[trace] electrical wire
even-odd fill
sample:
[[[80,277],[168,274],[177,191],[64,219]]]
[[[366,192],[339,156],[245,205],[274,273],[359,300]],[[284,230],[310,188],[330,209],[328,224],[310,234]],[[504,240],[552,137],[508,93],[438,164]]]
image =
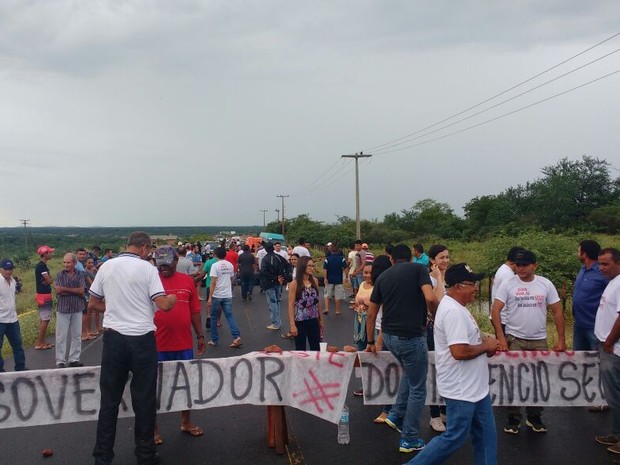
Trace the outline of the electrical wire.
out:
[[[391,153],[420,146],[458,134],[478,127],[514,114],[537,105],[553,99],[581,88],[616,74],[620,73],[620,69],[619,69],[612,72],[587,82],[551,96],[509,112],[471,126],[425,141],[407,146],[393,149],[382,153],[383,154]]]
[[[478,103],[431,125],[401,137],[369,148],[364,150],[366,152],[371,152],[373,151],[416,135],[459,116],[488,102],[517,88],[525,84],[574,59],[615,38],[620,35],[620,31],[604,40],[561,62],[525,80],[501,92]]]
[[[620,48],[569,71],[521,93],[493,105],[485,109],[446,125],[440,127],[432,131],[426,132],[418,136],[386,147],[374,153],[376,155],[383,153],[388,153],[390,148],[392,148],[420,139],[448,128],[475,117],[490,110],[509,102],[560,79],[566,76],[584,68],[607,57],[620,51]]]

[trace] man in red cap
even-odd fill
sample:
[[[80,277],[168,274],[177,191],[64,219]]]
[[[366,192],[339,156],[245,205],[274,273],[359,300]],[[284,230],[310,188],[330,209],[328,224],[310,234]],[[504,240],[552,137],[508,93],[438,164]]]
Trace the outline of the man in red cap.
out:
[[[52,290],[51,286],[53,279],[48,268],[47,263],[53,256],[55,249],[45,245],[38,248],[37,252],[41,259],[37,264],[35,268],[36,300],[40,317],[39,324],[38,338],[35,344],[35,350],[45,350],[53,348],[54,344],[47,343],[45,337],[47,329],[52,313]]]

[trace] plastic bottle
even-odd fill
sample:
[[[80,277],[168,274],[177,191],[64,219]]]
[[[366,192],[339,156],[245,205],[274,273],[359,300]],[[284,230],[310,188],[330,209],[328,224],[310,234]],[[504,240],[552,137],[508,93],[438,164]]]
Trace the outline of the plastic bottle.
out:
[[[343,407],[340,419],[338,425],[338,444],[349,444],[350,440],[349,425],[349,410],[346,404]]]

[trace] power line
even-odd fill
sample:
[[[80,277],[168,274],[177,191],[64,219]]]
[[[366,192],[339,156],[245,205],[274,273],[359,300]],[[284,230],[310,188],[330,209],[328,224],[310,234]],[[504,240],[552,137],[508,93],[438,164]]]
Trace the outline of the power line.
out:
[[[518,98],[553,82],[577,71],[620,51],[620,48],[569,71],[563,74],[549,80],[541,84],[491,106],[473,114],[436,129],[398,143],[388,146],[383,149],[378,151],[377,154],[386,153],[388,149],[402,145],[425,137],[456,125],[464,121],[468,120]]]
[[[403,147],[398,148],[381,153],[384,154],[391,153],[423,145],[455,135],[478,127],[483,125],[503,118],[519,112],[550,100],[573,91],[591,84],[616,74],[620,73],[620,69],[617,70],[592,80],[580,85],[538,101],[509,112],[471,126],[443,135],[429,140]]]
[[[450,120],[463,114],[515,89],[526,83],[531,81],[544,74],[576,58],[601,45],[611,40],[620,35],[620,32],[619,32],[571,57],[535,75],[487,99],[448,117],[431,125],[404,136],[367,149],[367,151],[376,150],[402,140],[418,134]]]

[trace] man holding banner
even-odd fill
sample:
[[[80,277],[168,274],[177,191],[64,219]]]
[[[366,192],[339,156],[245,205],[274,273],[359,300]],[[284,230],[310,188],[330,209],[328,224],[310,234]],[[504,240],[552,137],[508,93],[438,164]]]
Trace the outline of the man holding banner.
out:
[[[497,437],[489,389],[489,373],[486,357],[494,355],[499,347],[498,341],[490,336],[482,337],[478,325],[465,305],[475,300],[480,281],[485,274],[476,274],[463,262],[449,268],[445,274],[447,293],[440,302],[435,318],[434,329],[436,376],[437,390],[446,402],[448,422],[446,432],[433,438],[425,448],[407,464],[416,465],[439,465],[466,443],[470,433],[472,438],[473,452],[473,464],[478,465],[497,465]]]
[[[620,310],[620,250],[613,248],[601,249],[598,259],[600,270],[605,276],[611,280],[603,292],[596,316],[595,327],[595,335],[601,343],[599,347],[600,367],[600,374],[606,399],[612,414],[612,433],[605,436],[596,436],[595,441],[608,446],[607,451],[616,454],[620,454]]]
[[[554,347],[556,351],[566,351],[565,332],[565,323],[559,296],[552,282],[546,278],[536,275],[537,263],[535,254],[531,251],[523,249],[515,254],[516,275],[502,284],[498,290],[491,310],[492,321],[501,350],[542,351],[548,350],[547,335],[547,306],[551,309],[558,334],[558,340]],[[526,406],[526,425],[535,433],[544,433],[548,430],[541,418],[543,407]],[[510,434],[518,434],[521,422],[520,408],[515,406],[507,406],[508,420],[503,431]],[[504,333],[500,314],[504,306],[507,310]]]

